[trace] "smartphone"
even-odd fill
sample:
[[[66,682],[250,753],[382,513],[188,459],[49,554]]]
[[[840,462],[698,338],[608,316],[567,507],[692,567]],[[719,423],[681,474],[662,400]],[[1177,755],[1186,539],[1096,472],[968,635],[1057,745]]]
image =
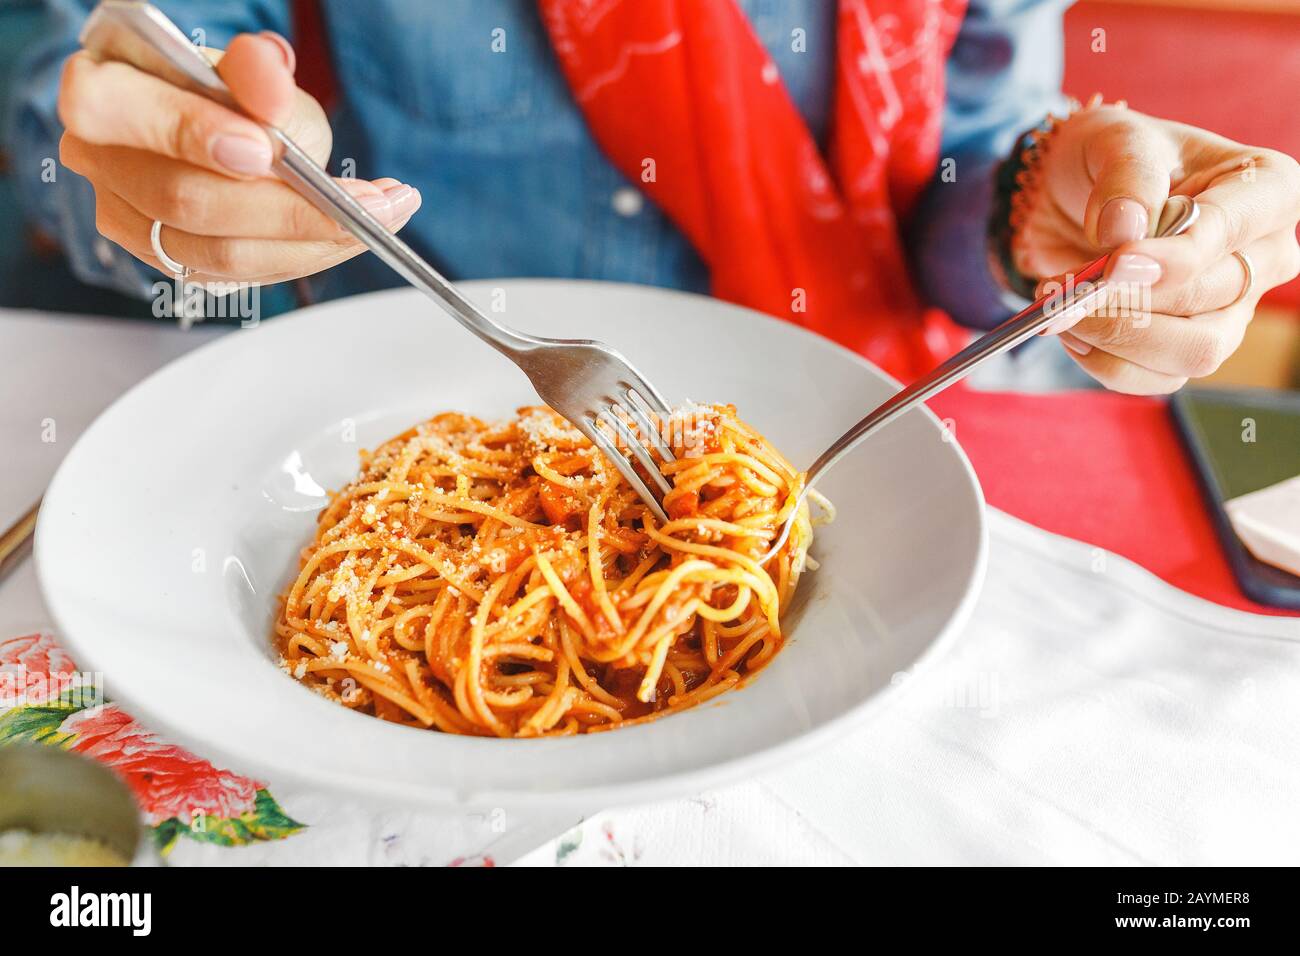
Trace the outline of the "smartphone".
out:
[[[1217,531],[1235,577],[1245,594],[1259,603],[1290,609],[1300,609],[1300,577],[1255,559],[1235,533],[1223,502],[1300,475],[1300,392],[1259,389],[1230,390],[1186,387],[1171,400],[1170,406],[1176,425],[1188,450],[1209,505]]]

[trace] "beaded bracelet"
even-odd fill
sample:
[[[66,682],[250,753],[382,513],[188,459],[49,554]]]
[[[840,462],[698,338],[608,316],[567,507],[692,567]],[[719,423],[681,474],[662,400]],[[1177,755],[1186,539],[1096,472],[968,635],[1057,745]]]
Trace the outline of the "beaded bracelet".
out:
[[[1059,127],[1078,112],[1095,108],[1103,104],[1102,96],[1097,92],[1084,105],[1071,98],[1065,117],[1050,113],[1041,123],[1023,133],[1017,140],[1008,157],[999,164],[994,175],[994,194],[987,235],[989,268],[997,282],[1005,289],[1022,299],[1033,300],[1038,280],[1026,276],[1016,267],[1012,252],[1013,238],[1027,219],[1036,199],[1041,164]],[[1125,101],[1117,101],[1114,105],[1121,108],[1127,107]]]

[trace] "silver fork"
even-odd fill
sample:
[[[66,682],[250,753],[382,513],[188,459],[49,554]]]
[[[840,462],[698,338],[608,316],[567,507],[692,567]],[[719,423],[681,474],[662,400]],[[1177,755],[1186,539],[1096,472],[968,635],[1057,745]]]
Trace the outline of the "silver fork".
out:
[[[859,443],[912,408],[962,379],[982,363],[1024,342],[1056,322],[1075,316],[1083,317],[1116,290],[1104,277],[1109,257],[1108,253],[1094,260],[1074,274],[1072,288],[1046,295],[949,358],[931,372],[895,393],[840,436],[808,469],[799,499],[773,545],[760,562],[764,563],[777,553],[787,540],[799,509],[815,482]],[[1190,228],[1199,215],[1199,207],[1189,196],[1171,196],[1162,209],[1154,235],[1158,237],[1178,235]]]
[[[382,226],[281,130],[264,125],[277,156],[273,168],[280,178],[359,239],[382,260],[474,334],[512,360],[524,372],[543,401],[569,421],[600,448],[661,522],[668,521],[660,500],[671,488],[651,454],[655,450],[665,462],[674,458],[654,419],[665,424],[672,411],[656,388],[617,351],[597,341],[546,339],[511,330],[491,320],[405,243]],[[130,0],[105,0],[92,12],[79,37],[83,47],[98,59],[121,61],[243,113],[211,64],[161,11],[147,3]],[[631,452],[632,460],[622,452],[620,445]],[[644,478],[632,462],[640,463]]]

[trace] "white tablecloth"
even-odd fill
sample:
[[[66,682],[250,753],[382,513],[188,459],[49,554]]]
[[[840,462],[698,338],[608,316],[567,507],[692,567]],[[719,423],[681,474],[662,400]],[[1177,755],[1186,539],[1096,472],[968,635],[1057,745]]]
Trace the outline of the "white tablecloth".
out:
[[[1300,622],[1220,608],[1171,588],[1131,563],[994,512],[988,580],[972,620],[943,661],[904,684],[902,698],[854,736],[776,775],[690,801],[601,814],[564,840],[530,854],[526,861],[758,864],[772,862],[909,864],[1296,864],[1300,858]]]
[[[945,657],[920,676],[900,675],[901,693],[870,725],[797,765],[742,785],[680,801],[597,813],[577,827],[565,818],[507,819],[476,813],[452,815],[380,807],[278,785],[277,797],[311,828],[284,841],[231,850],[181,841],[172,862],[443,863],[457,859],[534,864],[997,863],[1243,864],[1300,862],[1300,622],[1223,609],[1174,590],[1127,561],[994,513],[988,581],[972,621]],[[0,350],[7,370],[0,384],[0,525],[17,516],[47,482],[59,458],[98,410],[148,371],[214,333],[0,311]],[[0,639],[47,625],[29,564],[0,588]],[[56,442],[41,442],[45,420],[56,421]]]

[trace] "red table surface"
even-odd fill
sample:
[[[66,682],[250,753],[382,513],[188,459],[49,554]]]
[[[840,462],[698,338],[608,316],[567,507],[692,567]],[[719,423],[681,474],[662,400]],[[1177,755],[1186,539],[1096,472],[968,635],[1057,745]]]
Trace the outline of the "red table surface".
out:
[[[974,465],[989,504],[1046,530],[1089,543],[1134,561],[1176,587],[1225,606],[1268,614],[1297,616],[1295,612],[1260,605],[1246,596],[1237,585],[1216,536],[1205,501],[1164,400],[1084,390],[1046,394],[981,392],[959,386],[929,401],[938,416],[953,420],[956,438]]]

